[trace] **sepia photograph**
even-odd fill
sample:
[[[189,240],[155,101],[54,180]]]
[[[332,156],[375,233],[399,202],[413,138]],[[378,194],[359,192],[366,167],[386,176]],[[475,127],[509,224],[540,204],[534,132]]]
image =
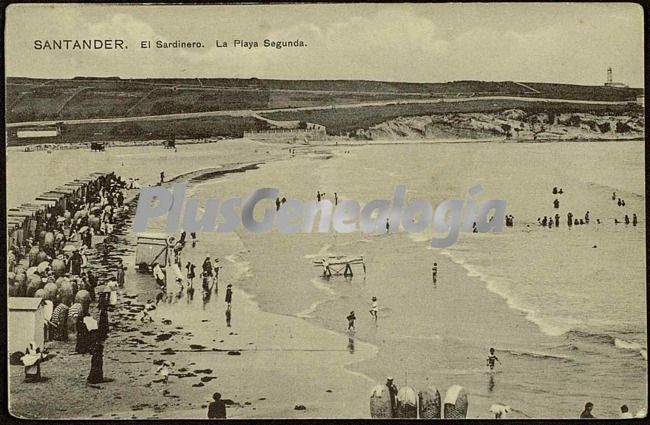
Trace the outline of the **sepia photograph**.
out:
[[[644,54],[644,8],[637,3],[361,3],[203,4],[13,3],[5,9],[6,326],[8,411],[14,418],[38,420],[337,419],[645,419],[648,406]]]

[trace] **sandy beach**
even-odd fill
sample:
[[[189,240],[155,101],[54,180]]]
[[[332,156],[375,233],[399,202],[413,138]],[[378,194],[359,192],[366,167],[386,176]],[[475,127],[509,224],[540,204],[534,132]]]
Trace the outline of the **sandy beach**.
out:
[[[366,235],[362,234],[253,234],[242,230],[231,234],[200,234],[197,245],[184,250],[183,259],[199,266],[206,255],[221,258],[219,290],[204,307],[198,293],[190,304],[184,296],[176,303],[159,305],[152,315],[154,323],[142,324],[136,311],[157,292],[154,278],[134,271],[132,222],[127,221],[118,242],[132,251],[122,257],[128,269],[118,311],[111,313],[112,330],[105,348],[104,374],[115,381],[87,389],[84,379],[90,366],[88,356],[72,354],[74,343],[47,345],[56,356],[42,367],[48,381],[35,386],[22,383],[22,367],[10,366],[11,413],[24,418],[203,418],[215,390],[229,400],[228,418],[369,418],[368,399],[370,389],[392,374],[400,387],[406,383],[417,389],[433,383],[443,393],[453,384],[463,385],[469,393],[469,418],[490,418],[489,405],[499,402],[513,406],[511,417],[575,417],[583,399],[593,400],[606,417],[612,417],[621,399],[637,408],[647,403],[643,375],[647,367],[640,308],[627,311],[627,322],[612,313],[606,331],[628,322],[627,336],[639,349],[604,348],[578,334],[593,324],[578,321],[590,313],[557,301],[559,308],[571,309],[575,322],[550,333],[544,308],[559,321],[560,311],[506,285],[519,276],[514,273],[540,245],[549,249],[549,264],[563,255],[574,259],[567,279],[583,274],[587,266],[613,255],[614,241],[626,240],[632,249],[645,241],[643,227],[625,230],[610,224],[618,212],[605,202],[613,189],[624,195],[635,212],[643,218],[642,142],[519,144],[497,143],[489,155],[484,143],[414,144],[385,142],[379,146],[295,146],[298,155],[290,157],[287,145],[225,139],[216,143],[180,146],[177,153],[157,147],[112,148],[101,154],[84,151],[23,152],[8,148],[8,179],[20,184],[8,193],[8,207],[31,200],[40,193],[89,172],[113,170],[124,178],[139,177],[142,184],[154,184],[163,169],[167,179],[190,180],[188,198],[246,196],[259,187],[278,187],[287,198],[311,199],[318,190],[360,200],[389,198],[395,181],[409,185],[408,199],[426,197],[435,204],[451,197],[464,197],[471,184],[482,181],[490,196],[504,196],[517,220],[515,229],[500,235],[462,235],[456,247],[440,251],[425,249],[429,234]],[[597,230],[550,233],[533,227],[536,215],[553,211],[545,203],[555,175],[567,193],[562,205],[575,211],[585,207],[608,224]],[[353,279],[322,279],[310,260],[331,253],[366,256],[368,274],[356,273]],[[622,286],[608,297],[637,297],[643,269],[639,256],[631,256],[622,266],[632,287]],[[608,154],[614,163],[604,173],[586,177],[571,173],[571,161],[579,161],[578,170],[603,156]],[[544,297],[559,290],[544,280],[552,268],[544,263],[521,283],[532,280]],[[485,375],[484,358],[492,345],[505,365],[495,376]],[[582,395],[576,373],[582,369],[602,386],[603,390]],[[234,284],[232,327],[226,327],[224,293],[226,283]],[[157,382],[156,363],[166,359],[174,363],[169,383]],[[352,308],[358,312],[357,335],[349,340],[344,317]],[[500,276],[489,267],[493,264],[478,254],[498,251],[498,263],[511,263]],[[380,313],[376,327],[366,311],[371,296],[379,297]],[[437,261],[441,279],[436,288],[431,286],[430,263]],[[509,158],[503,174],[490,173],[499,158]],[[393,168],[385,165],[397,157],[420,159],[413,165],[399,160]],[[164,219],[151,220],[148,231],[161,231]],[[536,158],[533,170],[518,166],[522,160]],[[619,397],[613,399],[604,388],[619,387]],[[596,289],[593,308],[600,308]],[[544,392],[543,404],[533,396]],[[47,166],[51,173],[33,172]],[[257,168],[236,172],[253,163]],[[599,251],[584,251],[597,243]],[[609,374],[597,365],[605,363]]]
[[[249,294],[236,288],[233,327],[226,328],[222,298],[226,286],[201,310],[200,294],[190,305],[185,297],[173,304],[161,304],[152,315],[155,321],[145,325],[134,312],[148,300],[153,299],[157,291],[152,276],[137,273],[129,266],[118,312],[111,314],[112,331],[105,353],[104,374],[115,381],[87,388],[83,380],[89,366],[89,358],[75,353],[72,343],[52,342],[47,346],[55,356],[44,365],[46,380],[36,393],[28,384],[22,384],[22,367],[11,367],[12,415],[27,418],[205,418],[207,405],[215,391],[221,391],[224,398],[230,400],[228,417],[286,418],[323,417],[367,417],[367,399],[356,397],[371,385],[366,378],[346,370],[345,365],[374,355],[375,349],[366,343],[357,342],[355,358],[351,358],[346,347],[348,340],[346,336],[319,328],[295,317],[262,312]],[[180,154],[165,163],[167,175],[174,181],[183,181],[194,175],[195,168],[177,160],[188,156]],[[156,365],[166,355],[174,363],[172,377],[167,385],[157,382]],[[216,247],[208,253],[225,259],[242,248],[235,236],[228,247]],[[260,160],[280,156],[282,149],[255,143]],[[212,165],[209,172],[226,174],[243,168],[239,164],[214,166],[209,159],[200,162]],[[205,250],[189,248],[185,260],[200,264]],[[244,158],[238,150],[251,147],[235,146],[227,159],[235,161]],[[24,191],[58,183],[49,178],[26,187]],[[255,374],[255,382],[242,382],[242,370]],[[74,379],[82,379],[77,391],[72,391],[66,386]],[[120,241],[133,249],[134,237],[127,235]],[[122,176],[140,177],[136,169],[126,169]],[[35,194],[23,193],[11,200],[20,202]],[[104,165],[108,168],[122,161],[119,155]],[[226,265],[224,282],[234,278]],[[134,256],[122,257],[125,264],[134,264]],[[78,161],[92,170],[96,166],[89,161]],[[163,344],[155,338],[161,334],[169,337]],[[309,379],[315,374],[321,378],[317,383]],[[297,405],[304,405],[307,410],[294,410]],[[276,391],[289,383],[287,391]],[[340,399],[350,400],[341,406]],[[58,408],[51,408],[56,399]]]

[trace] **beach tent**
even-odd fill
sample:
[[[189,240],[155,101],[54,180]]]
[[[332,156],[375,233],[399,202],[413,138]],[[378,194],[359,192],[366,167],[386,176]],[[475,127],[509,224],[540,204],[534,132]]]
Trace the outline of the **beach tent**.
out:
[[[8,344],[9,354],[18,351],[23,352],[30,342],[35,342],[37,347],[43,347],[45,322],[43,304],[43,298],[23,297],[8,297],[8,306],[9,310],[8,325]]]
[[[156,233],[141,233],[137,235],[136,260],[136,265],[138,266],[143,263],[150,267],[153,263],[157,263],[166,268],[167,262],[168,250],[167,235]]]

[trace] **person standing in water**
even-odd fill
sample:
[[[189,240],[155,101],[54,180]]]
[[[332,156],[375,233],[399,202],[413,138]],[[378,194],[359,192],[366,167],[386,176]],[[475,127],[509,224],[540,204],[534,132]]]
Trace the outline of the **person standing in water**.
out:
[[[356,317],[354,311],[351,311],[349,315],[348,315],[346,319],[348,320],[348,330],[351,331],[355,331],[355,327],[354,323],[356,319]]]
[[[497,356],[493,353],[495,352],[494,348],[490,348],[490,353],[486,360],[486,364],[490,369],[490,371],[493,371],[495,366],[495,361],[499,363],[501,366],[501,363]]]
[[[432,279],[434,286],[437,285],[437,279],[438,267],[436,262],[434,262],[432,269]]]
[[[227,310],[230,310],[231,308],[232,296],[232,284],[228,284],[225,296],[225,301],[227,305]]]
[[[231,323],[232,311],[231,309],[227,309],[225,312],[226,322],[227,327],[231,327]]]
[[[638,222],[637,220],[637,216],[634,212],[633,216],[632,221],[633,226],[636,226]]]
[[[386,220],[386,233],[389,233],[390,229],[390,222],[388,218]]]
[[[378,319],[378,308],[377,297],[372,297],[372,302],[370,312],[371,316],[374,320],[376,323]]]
[[[185,267],[187,270],[187,279],[191,288],[192,284],[193,286],[193,280],[196,276],[196,271],[195,273],[196,266],[192,263],[188,261]]]
[[[207,272],[203,272],[202,276],[202,298],[205,304],[209,298],[210,292],[210,281],[211,279]]]
[[[335,206],[338,205],[338,196],[336,192],[334,192]]]
[[[220,267],[218,258],[215,258],[214,263],[214,277],[213,282],[214,280],[215,294],[219,293],[218,292],[218,287],[219,271]]]

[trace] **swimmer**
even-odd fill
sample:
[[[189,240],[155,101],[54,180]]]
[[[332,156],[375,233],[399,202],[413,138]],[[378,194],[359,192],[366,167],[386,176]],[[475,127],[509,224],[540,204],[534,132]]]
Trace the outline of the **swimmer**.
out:
[[[349,315],[345,318],[348,320],[348,330],[351,331],[355,331],[355,328],[354,323],[356,319],[356,317],[354,311],[351,311]]]
[[[500,361],[494,353],[495,352],[494,348],[490,348],[490,353],[486,360],[486,365],[490,367],[491,372],[494,368],[495,366],[495,361],[502,365]]]

